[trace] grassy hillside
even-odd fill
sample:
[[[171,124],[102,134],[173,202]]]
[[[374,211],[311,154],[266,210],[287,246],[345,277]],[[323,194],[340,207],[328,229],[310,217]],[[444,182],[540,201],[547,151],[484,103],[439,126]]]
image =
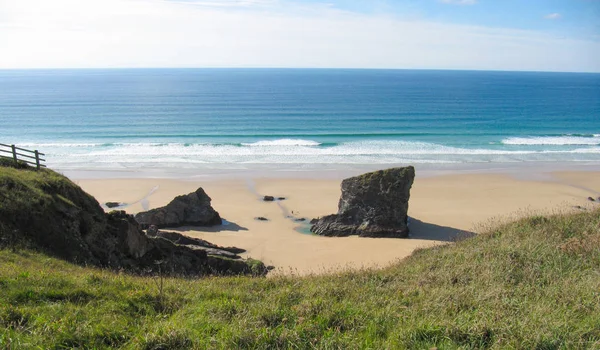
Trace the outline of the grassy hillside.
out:
[[[67,178],[49,169],[36,170],[21,163],[15,167],[12,161],[0,158],[0,248],[16,246],[26,247],[82,265],[106,267],[145,274],[149,271],[165,271],[175,276],[217,274],[229,275],[248,274],[263,274],[267,271],[261,261],[226,258],[182,244],[174,243],[179,239],[147,236],[141,229],[133,217],[117,210],[107,214],[93,197]],[[160,267],[156,264],[157,260],[163,262]]]
[[[27,244],[42,248],[53,247],[46,252],[53,253],[59,257],[73,261],[90,261],[90,253],[82,239],[79,228],[84,228],[93,234],[101,231],[106,225],[103,211],[94,198],[82,190],[67,178],[49,169],[43,169],[36,171],[25,164],[20,164],[19,168],[15,168],[12,161],[1,157],[0,162],[0,246],[14,243]]]
[[[160,294],[160,279],[136,277],[72,265],[31,251],[0,250],[0,348],[128,348],[132,349],[247,348],[335,349],[339,348],[394,349],[518,348],[523,349],[600,348],[600,211],[577,214],[530,218],[500,227],[480,236],[450,245],[417,251],[413,256],[385,270],[342,273],[328,276],[263,278],[229,277],[189,280],[170,278],[165,280]]]

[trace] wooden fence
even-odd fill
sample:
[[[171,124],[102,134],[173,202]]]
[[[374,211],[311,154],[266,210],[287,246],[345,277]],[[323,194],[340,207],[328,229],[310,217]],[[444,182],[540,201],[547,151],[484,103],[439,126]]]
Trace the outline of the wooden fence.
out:
[[[8,145],[0,143],[0,158],[4,158],[13,159],[16,166],[19,162],[23,162],[29,165],[32,165],[39,169],[47,166],[41,163],[46,161],[39,156],[45,156],[46,155],[35,150],[33,151],[17,147],[14,145]]]

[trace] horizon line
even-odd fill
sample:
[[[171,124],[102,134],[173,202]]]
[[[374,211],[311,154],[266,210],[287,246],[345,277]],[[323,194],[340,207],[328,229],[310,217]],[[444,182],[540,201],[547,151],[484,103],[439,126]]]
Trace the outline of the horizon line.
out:
[[[36,67],[14,68],[0,68],[0,71],[61,71],[76,70],[80,71],[87,70],[177,70],[351,70],[406,71],[440,71],[473,72],[485,72],[540,73],[562,73],[585,74],[600,74],[600,71],[566,71],[552,70],[548,71],[542,70],[518,70],[496,69],[440,68],[390,68],[368,67],[289,67],[283,66],[263,67],[259,66],[247,67],[238,66],[224,67],[219,66],[191,67],[155,67],[151,66],[145,67],[125,67]]]

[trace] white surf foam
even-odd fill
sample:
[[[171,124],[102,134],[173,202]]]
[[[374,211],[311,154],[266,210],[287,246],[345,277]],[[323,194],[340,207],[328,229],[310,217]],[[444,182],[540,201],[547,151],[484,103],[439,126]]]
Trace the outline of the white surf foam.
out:
[[[600,135],[593,134],[593,137],[573,136],[542,137],[512,137],[502,140],[502,143],[506,145],[554,145],[558,146],[565,145],[600,145]]]
[[[137,167],[196,168],[218,164],[242,165],[247,164],[387,164],[412,162],[417,163],[450,163],[495,162],[548,161],[566,161],[577,160],[596,161],[600,160],[600,147],[585,147],[562,149],[524,149],[514,150],[506,149],[470,148],[452,147],[432,143],[420,142],[372,140],[348,142],[329,147],[320,147],[308,142],[281,142],[277,144],[270,143],[266,146],[256,146],[258,142],[244,146],[229,144],[144,143],[134,143],[112,144],[102,147],[79,148],[68,145],[40,149],[47,154],[49,166],[56,164],[73,168],[102,167],[133,168]]]
[[[242,143],[243,146],[259,147],[268,146],[318,146],[322,144],[315,141],[310,140],[296,139],[279,139],[277,140],[267,140],[259,141],[252,143]]]
[[[52,147],[69,148],[85,148],[102,146],[104,144],[94,143],[19,143],[18,146],[21,147],[31,148],[35,148],[41,151],[44,148]]]

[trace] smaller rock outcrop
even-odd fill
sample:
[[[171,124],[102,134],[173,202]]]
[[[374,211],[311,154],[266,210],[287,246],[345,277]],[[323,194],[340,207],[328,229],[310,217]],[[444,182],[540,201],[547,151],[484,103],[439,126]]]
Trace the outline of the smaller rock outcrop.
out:
[[[105,206],[112,209],[113,208],[115,208],[123,205],[123,203],[117,202],[107,202],[106,201]]]
[[[269,195],[265,195],[263,198],[263,201],[274,201],[275,199],[275,197]]]
[[[211,199],[202,188],[198,188],[195,192],[177,197],[164,207],[154,209],[136,214],[135,219],[144,230],[154,224],[157,228],[190,226],[213,226],[222,224],[222,220],[218,212],[213,209],[210,203]]]
[[[407,237],[409,232],[407,211],[410,194],[410,189],[414,181],[415,171],[413,167],[395,168],[368,173],[343,180],[341,187],[342,192],[338,206],[338,213],[320,218],[314,222],[311,231],[316,234],[328,236],[341,236],[358,235],[362,237],[393,237],[402,238]]]
[[[232,259],[239,259],[238,254],[245,252],[245,250],[237,247],[222,247],[201,239],[189,237],[175,232],[157,230],[151,229],[156,226],[151,226],[146,232],[147,236],[152,237],[159,237],[170,241],[175,244],[187,246],[192,249],[201,250],[205,251],[209,255],[226,257]]]

